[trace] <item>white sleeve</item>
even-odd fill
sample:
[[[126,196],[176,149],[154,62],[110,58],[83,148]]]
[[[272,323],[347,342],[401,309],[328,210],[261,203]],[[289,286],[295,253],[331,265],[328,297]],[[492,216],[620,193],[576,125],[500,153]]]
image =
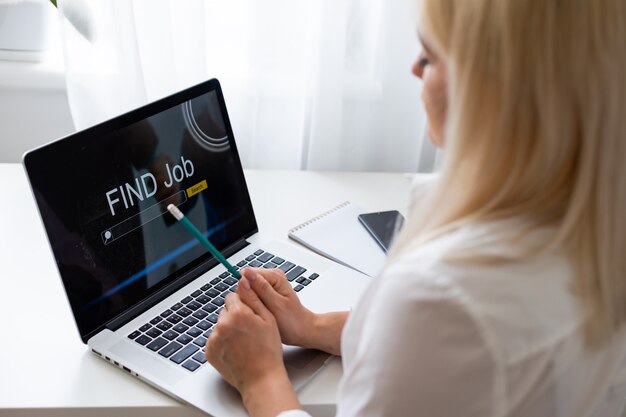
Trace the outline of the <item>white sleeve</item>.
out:
[[[290,410],[282,412],[276,417],[312,417],[308,413],[302,410]]]
[[[459,295],[450,290],[416,285],[414,276],[405,280],[392,279],[381,285],[366,314],[356,342],[356,357],[344,358],[344,376],[338,398],[337,417],[421,416],[436,417],[445,416],[484,417],[495,415],[494,404],[498,370],[492,349],[488,347],[482,327],[468,310]]]

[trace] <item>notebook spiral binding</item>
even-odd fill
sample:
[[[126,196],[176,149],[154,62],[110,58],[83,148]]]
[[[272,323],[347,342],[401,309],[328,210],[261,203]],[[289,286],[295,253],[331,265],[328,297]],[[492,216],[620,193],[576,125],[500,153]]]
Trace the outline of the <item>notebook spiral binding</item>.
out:
[[[290,233],[293,233],[311,224],[332,213],[339,210],[344,207],[348,206],[350,203],[349,201],[345,201],[345,202],[309,220],[289,230]]]

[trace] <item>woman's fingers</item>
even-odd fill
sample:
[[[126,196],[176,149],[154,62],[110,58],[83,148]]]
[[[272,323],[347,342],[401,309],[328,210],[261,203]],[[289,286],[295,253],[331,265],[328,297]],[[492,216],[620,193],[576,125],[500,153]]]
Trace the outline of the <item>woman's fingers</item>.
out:
[[[255,291],[251,289],[251,284],[245,276],[239,282],[238,290],[236,294],[231,294],[227,297],[233,298],[237,297],[237,301],[244,304],[252,310],[257,315],[264,319],[273,319],[273,316],[264,303],[259,297]],[[235,301],[231,301],[232,304]]]
[[[254,271],[246,271],[249,272],[245,276],[246,284],[242,283],[241,285],[248,285],[268,309],[273,312],[277,312],[279,307],[279,303],[283,302],[284,296],[278,293],[272,285],[262,276]],[[252,281],[248,278],[252,273],[254,273],[255,278]]]
[[[314,323],[315,314],[303,306],[294,290],[282,271],[275,269],[260,269],[246,268],[241,272],[244,276],[238,289],[238,293],[246,304],[248,299],[255,301],[259,300],[277,323],[283,343],[293,345],[300,345],[304,343],[306,334]],[[255,293],[256,298],[252,298],[247,292]],[[248,285],[252,289],[247,289]]]
[[[240,292],[226,295],[224,307],[221,311],[213,332],[208,339],[205,349],[206,358],[222,375],[230,384],[240,390],[250,381],[262,375],[266,375],[283,366],[280,335],[274,318],[251,288],[243,289],[247,281],[244,277],[240,283]]]
[[[288,296],[293,290],[286,277],[283,271],[278,269],[252,268],[245,268],[242,272],[248,279],[253,284],[257,277],[261,277],[265,279],[274,290],[279,294],[283,296]]]

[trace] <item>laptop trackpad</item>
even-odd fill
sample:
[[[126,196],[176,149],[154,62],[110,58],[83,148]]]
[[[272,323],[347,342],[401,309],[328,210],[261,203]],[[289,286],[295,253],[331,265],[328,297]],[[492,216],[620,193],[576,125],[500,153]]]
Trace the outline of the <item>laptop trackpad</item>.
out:
[[[293,367],[297,369],[302,370],[317,357],[322,354],[320,351],[308,349],[298,348],[289,348],[285,347],[283,358],[286,365]]]

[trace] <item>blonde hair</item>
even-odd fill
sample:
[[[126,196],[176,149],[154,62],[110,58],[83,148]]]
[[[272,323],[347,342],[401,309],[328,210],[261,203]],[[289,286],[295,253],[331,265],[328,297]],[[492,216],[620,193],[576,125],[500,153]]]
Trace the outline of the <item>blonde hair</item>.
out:
[[[554,237],[542,250],[565,249],[574,263],[576,272],[574,288],[588,309],[587,333],[592,340],[605,340],[626,322],[626,105],[626,3],[622,0],[553,0],[537,1],[515,0],[423,0],[421,10],[422,28],[430,37],[436,52],[448,63],[448,112],[445,137],[446,156],[437,186],[412,214],[394,249],[394,256],[446,232],[464,225],[497,219],[521,217],[535,228],[550,226],[557,228]]]

